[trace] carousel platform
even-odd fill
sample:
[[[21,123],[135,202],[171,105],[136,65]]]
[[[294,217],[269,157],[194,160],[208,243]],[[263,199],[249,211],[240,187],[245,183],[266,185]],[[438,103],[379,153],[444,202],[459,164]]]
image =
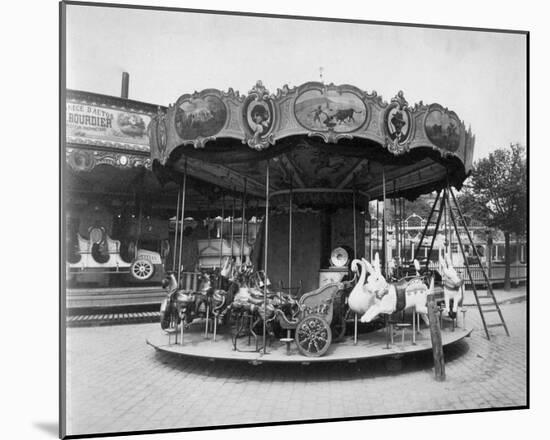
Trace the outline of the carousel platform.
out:
[[[248,337],[239,338],[237,345],[237,350],[233,350],[231,335],[218,333],[215,342],[211,334],[205,338],[203,326],[200,332],[198,327],[184,332],[183,343],[181,343],[181,335],[179,331],[177,343],[175,334],[164,332],[159,327],[145,342],[159,351],[194,358],[201,358],[209,360],[240,361],[256,365],[264,363],[298,363],[306,365],[315,363],[330,362],[356,362],[360,360],[387,357],[394,358],[430,350],[432,347],[429,329],[425,328],[417,333],[414,345],[412,339],[412,333],[411,329],[399,330],[395,329],[393,343],[387,344],[387,338],[386,329],[381,329],[373,332],[360,334],[355,345],[353,336],[347,336],[340,342],[333,342],[324,356],[318,357],[310,357],[302,355],[298,350],[295,343],[291,342],[289,351],[285,343],[273,338],[270,345],[268,339],[267,353],[263,354],[263,348],[256,352],[256,344],[253,337],[248,344]],[[443,346],[453,344],[472,334],[472,329],[456,327],[453,331],[449,322],[449,328],[444,328],[441,333]],[[261,336],[257,342],[261,347]]]

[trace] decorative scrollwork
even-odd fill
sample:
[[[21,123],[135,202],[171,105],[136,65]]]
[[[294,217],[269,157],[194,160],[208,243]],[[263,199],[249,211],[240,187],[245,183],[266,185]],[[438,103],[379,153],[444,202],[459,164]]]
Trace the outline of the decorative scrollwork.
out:
[[[414,123],[408,103],[404,96],[403,91],[399,91],[395,97],[393,97],[384,114],[384,126],[386,138],[385,145],[389,152],[395,155],[399,155],[409,151],[411,135],[414,131],[413,127]]]
[[[130,154],[126,152],[104,151],[95,151],[77,148],[68,148],[66,151],[66,157],[67,163],[72,170],[78,172],[89,172],[99,165],[110,165],[119,168],[131,168],[140,167],[151,168],[151,159],[147,157]]]
[[[353,135],[346,133],[337,133],[332,130],[326,132],[314,132],[308,133],[308,137],[319,137],[323,139],[326,143],[331,144],[335,144],[341,139],[353,139]]]
[[[213,136],[203,137],[200,136],[192,140],[185,141],[181,144],[184,145],[193,145],[195,149],[201,149],[205,148],[206,143],[210,141],[215,141],[217,137]]]
[[[245,128],[245,136],[243,143],[256,150],[260,151],[275,143],[272,131],[274,126],[274,121],[276,117],[275,107],[267,89],[266,89],[261,81],[257,81],[254,87],[249,91],[249,95],[244,101],[242,113],[243,121],[243,125]]]

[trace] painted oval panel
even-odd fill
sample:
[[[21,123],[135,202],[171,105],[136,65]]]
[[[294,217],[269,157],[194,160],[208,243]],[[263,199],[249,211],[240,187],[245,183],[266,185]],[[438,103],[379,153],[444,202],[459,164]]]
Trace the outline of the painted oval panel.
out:
[[[339,92],[336,90],[329,90],[325,92],[317,89],[309,90],[299,95],[296,100],[294,110],[296,118],[301,125],[305,128],[312,131],[327,131],[332,130],[336,132],[351,132],[356,130],[363,125],[366,120],[367,114],[366,106],[358,96],[350,92]]]
[[[385,117],[385,126],[386,132],[390,139],[393,141],[397,140],[398,143],[402,143],[406,141],[409,136],[411,128],[411,118],[408,110],[399,108],[399,106],[395,105],[387,110]]]
[[[206,137],[213,136],[219,132],[223,127],[227,118],[227,110],[221,99],[213,95],[206,95],[198,98],[186,98],[178,101],[175,119],[176,130],[179,136],[184,139],[194,139],[200,137]]]
[[[273,106],[271,101],[259,100],[249,97],[243,106],[244,119],[245,125],[249,132],[258,138],[265,137],[271,130],[273,123]]]
[[[454,152],[459,148],[460,140],[460,124],[458,119],[442,109],[437,108],[430,111],[426,117],[425,126],[426,133],[430,141],[439,148]]]

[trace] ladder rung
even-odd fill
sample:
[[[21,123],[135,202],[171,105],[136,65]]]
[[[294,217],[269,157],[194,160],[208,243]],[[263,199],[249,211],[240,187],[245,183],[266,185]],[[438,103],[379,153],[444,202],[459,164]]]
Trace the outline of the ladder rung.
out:
[[[495,327],[504,326],[504,324],[502,323],[499,323],[495,324],[489,324],[485,326],[488,328]]]
[[[496,309],[485,309],[487,310],[483,309],[483,311],[482,309],[483,313],[498,312],[499,310],[495,308]]]
[[[483,295],[485,296],[478,295],[477,298],[480,299],[492,299],[493,297],[489,295]]]

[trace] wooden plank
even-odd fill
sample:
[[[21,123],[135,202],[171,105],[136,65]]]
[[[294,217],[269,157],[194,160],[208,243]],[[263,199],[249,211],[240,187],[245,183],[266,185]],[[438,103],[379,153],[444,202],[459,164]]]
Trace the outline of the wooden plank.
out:
[[[427,305],[428,311],[428,315],[432,345],[432,349],[434,361],[435,381],[445,381],[445,368],[443,348],[438,316],[437,315],[435,301],[433,295],[428,295],[428,301]]]

